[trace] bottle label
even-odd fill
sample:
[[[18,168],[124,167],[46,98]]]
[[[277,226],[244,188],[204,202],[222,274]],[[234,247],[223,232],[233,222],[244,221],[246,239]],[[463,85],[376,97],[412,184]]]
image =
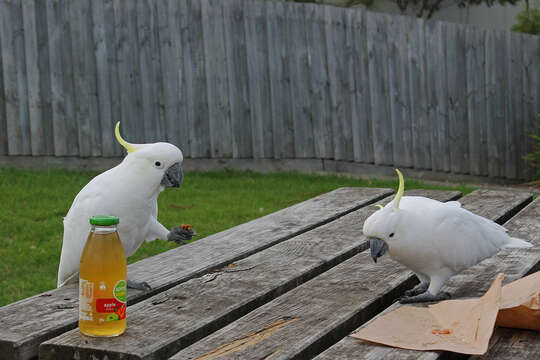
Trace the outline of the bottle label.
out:
[[[126,315],[127,282],[123,280],[118,281],[112,290],[113,298],[96,298],[95,294],[94,283],[81,278],[80,277],[79,284],[80,291],[79,310],[79,318],[82,320],[92,321],[94,313],[107,314],[105,321],[113,321],[125,319]],[[95,303],[95,309],[92,308]]]
[[[80,278],[79,281],[79,317],[81,320],[92,321],[93,319],[93,312],[92,303],[94,299],[94,284],[84,279]]]

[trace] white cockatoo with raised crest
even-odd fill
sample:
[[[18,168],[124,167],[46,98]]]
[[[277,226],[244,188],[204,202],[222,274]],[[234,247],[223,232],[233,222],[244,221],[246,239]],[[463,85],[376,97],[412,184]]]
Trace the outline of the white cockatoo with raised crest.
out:
[[[450,294],[439,291],[450,277],[496,254],[499,250],[509,248],[527,248],[533,245],[520,239],[510,237],[504,227],[490,220],[475,214],[461,207],[460,202],[452,201],[444,203],[424,197],[414,196],[404,196],[404,181],[401,172],[396,169],[399,179],[399,187],[395,197],[392,201],[373,214],[364,222],[363,233],[369,239],[371,255],[374,261],[387,252],[392,259],[404,265],[413,271],[421,282],[414,288],[405,292],[405,296],[400,299],[400,303],[408,303],[443,300],[449,298]]]
[[[130,144],[121,137],[118,122],[115,129],[116,140],[127,150],[127,154],[121,163],[95,177],[79,192],[64,219],[64,234],[58,274],[58,287],[70,283],[78,281],[78,275],[80,260],[90,229],[89,218],[95,215],[110,215],[118,217],[120,221],[117,228],[126,256],[132,255],[144,241],[163,239],[181,244],[193,236],[194,232],[185,226],[174,227],[170,231],[157,220],[158,210],[157,198],[161,191],[168,187],[179,188],[183,180],[183,172],[182,168],[183,156],[181,150],[173,144],[162,142],[143,144]],[[138,282],[128,279],[128,287],[144,290],[150,290],[150,286],[145,282]]]

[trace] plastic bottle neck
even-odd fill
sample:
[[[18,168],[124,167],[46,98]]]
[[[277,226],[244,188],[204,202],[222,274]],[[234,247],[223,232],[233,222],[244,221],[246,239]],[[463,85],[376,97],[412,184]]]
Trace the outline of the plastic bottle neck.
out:
[[[91,230],[93,232],[97,234],[102,234],[114,232],[116,231],[116,225],[107,226],[97,225],[92,225]]]

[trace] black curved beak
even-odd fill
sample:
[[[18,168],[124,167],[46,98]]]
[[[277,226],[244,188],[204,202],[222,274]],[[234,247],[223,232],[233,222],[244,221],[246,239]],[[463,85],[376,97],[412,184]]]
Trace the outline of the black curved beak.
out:
[[[371,255],[372,258],[375,263],[377,262],[377,258],[380,257],[385,254],[388,249],[388,245],[383,241],[377,238],[371,238],[369,239],[370,243],[370,247]]]
[[[178,162],[167,169],[161,181],[161,185],[167,187],[174,187],[178,188],[182,184],[183,178],[183,172],[182,168]]]

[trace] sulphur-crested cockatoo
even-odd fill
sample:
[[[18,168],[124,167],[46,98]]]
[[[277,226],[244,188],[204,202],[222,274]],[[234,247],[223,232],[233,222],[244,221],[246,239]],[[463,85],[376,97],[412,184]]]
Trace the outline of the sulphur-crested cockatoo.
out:
[[[172,144],[163,142],[144,144],[132,144],[125,141],[120,134],[118,121],[115,132],[118,142],[127,150],[128,154],[119,165],[102,173],[91,180],[76,196],[70,209],[64,220],[64,234],[58,274],[58,287],[78,280],[78,275],[80,260],[90,229],[89,218],[95,215],[111,215],[119,217],[120,221],[117,228],[126,256],[132,255],[145,240],[166,239],[180,244],[191,238],[193,232],[184,227],[175,227],[170,231],[157,221],[158,210],[157,197],[167,187],[180,187],[183,179],[182,163],[183,157],[181,150]],[[148,284],[144,282],[139,283],[128,279],[128,287],[150,290]]]
[[[513,248],[527,248],[533,245],[520,239],[509,237],[505,228],[492,221],[472,213],[462,208],[460,203],[456,201],[444,203],[424,197],[410,196],[403,196],[404,182],[402,174],[397,170],[399,180],[398,192],[392,201],[370,216],[363,225],[363,233],[370,241],[371,255],[374,261],[386,252],[396,261],[404,265],[413,271],[420,281],[418,285],[405,293],[399,302],[406,303],[442,300],[450,297],[449,293],[439,292],[444,283],[452,276],[496,254],[500,249]]]

